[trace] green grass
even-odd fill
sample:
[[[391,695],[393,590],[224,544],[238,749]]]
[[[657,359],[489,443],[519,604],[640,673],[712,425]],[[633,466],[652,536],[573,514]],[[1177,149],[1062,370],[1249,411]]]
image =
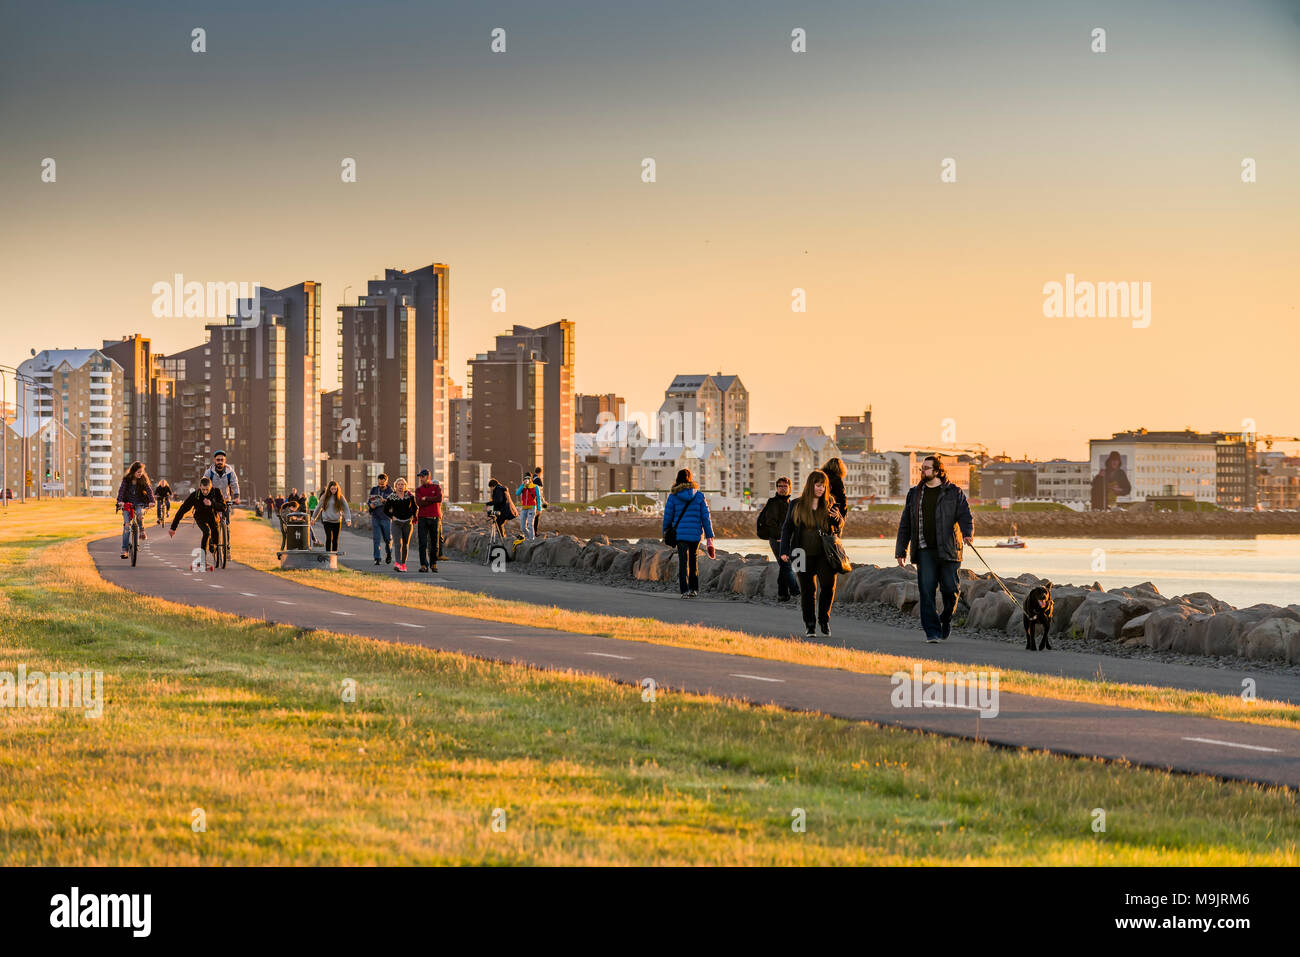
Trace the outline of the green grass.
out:
[[[803,863],[1296,864],[1300,821],[1294,792],[1061,758],[672,693],[647,704],[634,688],[347,636],[255,622],[137,596],[102,582],[78,537],[105,507],[71,505],[0,526],[0,653],[6,669],[103,669],[108,703],[99,721],[66,711],[0,710],[0,853],[7,864],[566,863]],[[1092,832],[1092,809],[1107,810],[1107,832]],[[357,703],[340,700],[343,679],[357,682]],[[790,829],[795,808],[806,811],[806,834]],[[507,815],[504,833],[489,827],[496,807]],[[206,831],[191,830],[196,807],[206,815]]]

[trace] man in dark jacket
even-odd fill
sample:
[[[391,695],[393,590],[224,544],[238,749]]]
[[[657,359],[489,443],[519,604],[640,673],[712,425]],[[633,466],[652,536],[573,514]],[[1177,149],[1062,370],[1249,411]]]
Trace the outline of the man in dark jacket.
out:
[[[371,523],[374,565],[381,565],[380,549],[381,541],[384,546],[385,552],[384,562],[392,564],[392,540],[391,521],[384,508],[386,501],[394,493],[389,485],[387,473],[381,473],[377,478],[377,484],[370,489],[367,500],[367,504]]]
[[[788,510],[791,486],[788,478],[783,476],[776,481],[776,494],[769,498],[758,515],[757,524],[757,534],[759,538],[767,540],[779,566],[777,581],[779,601],[784,602],[801,593],[790,564],[781,560],[780,543],[782,528]]]
[[[488,504],[494,512],[494,519],[499,533],[504,540],[504,528],[506,521],[516,518],[518,513],[509,495],[507,487],[495,479],[490,479],[489,484],[491,499]]]
[[[958,571],[962,558],[962,545],[973,543],[973,523],[968,501],[960,488],[948,481],[940,456],[934,455],[923,459],[921,481],[909,490],[900,521],[896,543],[896,560],[903,567],[910,542],[912,561],[917,565],[920,615],[927,642],[932,643],[948,638],[958,595]],[[943,613],[935,614],[935,587],[941,591],[943,598]]]

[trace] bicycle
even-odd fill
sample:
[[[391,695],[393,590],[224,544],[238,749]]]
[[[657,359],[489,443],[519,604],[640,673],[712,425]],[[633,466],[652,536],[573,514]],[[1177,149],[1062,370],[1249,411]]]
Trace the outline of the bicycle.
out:
[[[139,512],[131,502],[124,502],[122,508],[130,525],[129,542],[129,548],[130,562],[133,567],[137,565],[139,542],[138,536],[142,524]]]
[[[227,504],[226,508],[222,510],[221,520],[219,524],[220,541],[215,544],[214,563],[216,568],[225,568],[228,562],[230,533],[229,516],[231,506]]]

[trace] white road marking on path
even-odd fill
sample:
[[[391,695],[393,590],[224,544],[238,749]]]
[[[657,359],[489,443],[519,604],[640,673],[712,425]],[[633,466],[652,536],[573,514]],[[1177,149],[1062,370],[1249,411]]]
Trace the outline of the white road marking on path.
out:
[[[1184,737],[1183,740],[1201,743],[1212,744],[1246,749],[1267,752],[1278,752],[1279,749],[1233,742],[1197,737]]]
[[[588,655],[623,660],[633,660],[632,657],[613,654],[596,652],[587,652]]]
[[[257,597],[255,593],[241,592],[240,594],[246,597]]]
[[[410,628],[423,628],[424,626],[419,624],[415,624],[404,622],[399,621],[394,624]]]
[[[222,585],[216,584],[212,584],[210,583],[208,587],[217,588],[224,588],[224,586]]]
[[[338,615],[345,616],[353,616],[355,614],[343,611],[333,610],[331,613]]]
[[[731,674],[730,676],[775,683],[784,683],[786,679],[778,679],[769,677],[765,677],[746,674]]]
[[[295,602],[282,600],[277,600],[278,603],[286,605],[292,605],[296,604]]]
[[[478,635],[474,637],[483,639],[496,641],[503,642],[509,642],[513,641],[513,639],[483,635]]]

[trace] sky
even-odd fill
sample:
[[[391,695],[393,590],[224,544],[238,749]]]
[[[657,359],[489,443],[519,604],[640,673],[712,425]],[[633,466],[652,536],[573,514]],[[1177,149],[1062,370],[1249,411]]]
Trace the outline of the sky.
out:
[[[1300,349],[1300,2],[902,2],[414,3],[56,3],[0,5],[0,279],[8,306],[0,315],[0,363],[15,364],[38,349],[88,347],[138,331],[165,354],[202,342],[204,319],[154,318],[152,286],[177,274],[199,282],[323,283],[326,385],[334,385],[336,306],[386,267],[451,266],[451,371],[463,383],[466,362],[509,326],[575,320],[577,390],[623,394],[632,410],[654,413],[675,373],[738,374],[751,393],[751,431],[822,425],[872,406],[877,447],[977,442],[1015,456],[1085,458],[1088,440],[1130,428],[1238,430],[1250,418],[1261,433],[1300,435],[1296,382]],[[1046,284],[1149,282],[1147,317],[1045,316]],[[206,30],[206,53],[191,51],[193,28]],[[356,182],[341,181],[343,158],[356,160]],[[806,30],[806,52],[791,51],[793,29]],[[56,182],[42,182],[43,159],[56,160]],[[1105,29],[1106,52],[1092,52],[1094,29]],[[506,52],[491,52],[496,27],[505,30]],[[505,289],[506,312],[493,312],[493,290]],[[1242,182],[1244,159],[1254,159],[1256,182]],[[940,180],[946,158],[955,161],[956,182]],[[655,182],[643,182],[643,159],[655,160]]]

